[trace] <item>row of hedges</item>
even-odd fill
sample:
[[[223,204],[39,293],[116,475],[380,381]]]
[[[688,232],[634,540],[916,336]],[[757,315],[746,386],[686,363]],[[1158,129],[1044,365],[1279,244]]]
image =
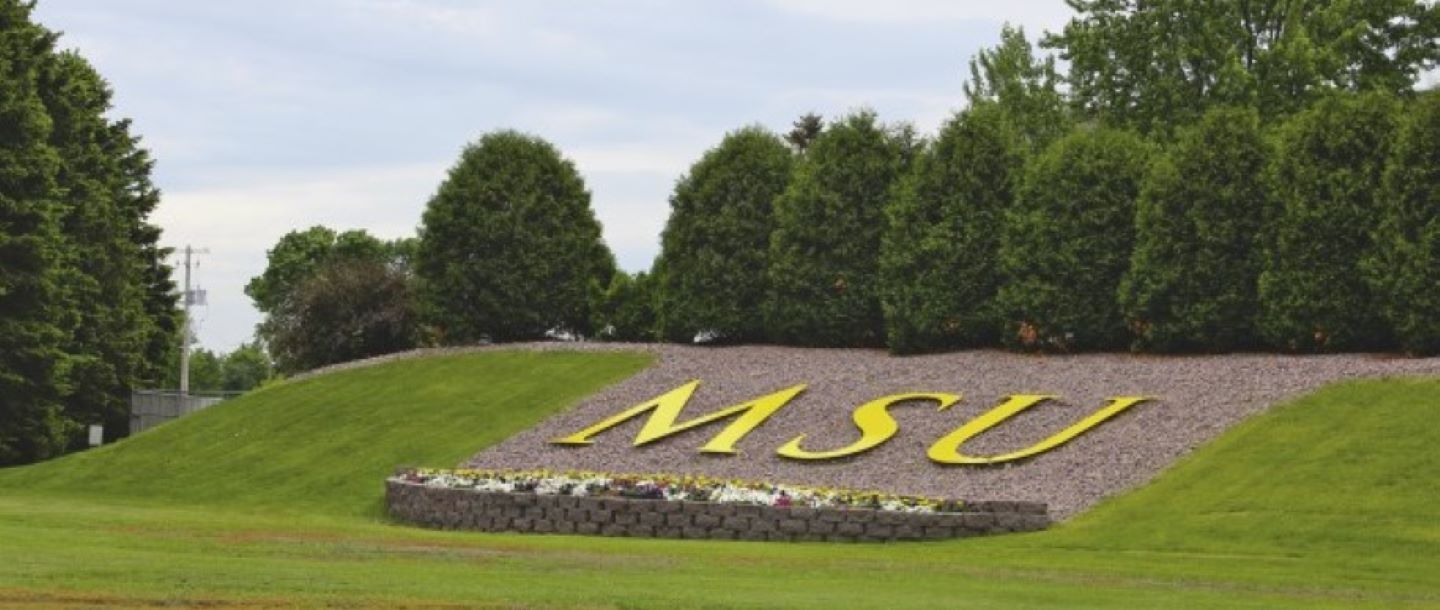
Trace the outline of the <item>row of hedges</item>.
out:
[[[980,102],[955,116],[932,142],[917,144],[912,132],[880,125],[871,112],[856,113],[826,128],[803,152],[790,153],[779,138],[756,127],[736,131],[703,157],[677,187],[659,258],[650,278],[623,291],[630,322],[636,308],[655,307],[652,333],[630,326],[627,338],[654,336],[685,342],[698,335],[734,342],[763,340],[816,346],[881,346],[904,353],[1002,344],[1022,349],[1071,350],[1221,351],[1264,348],[1317,351],[1402,348],[1419,354],[1440,351],[1440,154],[1440,94],[1403,102],[1381,95],[1334,94],[1278,125],[1263,125],[1254,109],[1218,107],[1165,144],[1151,143],[1130,132],[1083,124],[1033,155],[1003,110]]]

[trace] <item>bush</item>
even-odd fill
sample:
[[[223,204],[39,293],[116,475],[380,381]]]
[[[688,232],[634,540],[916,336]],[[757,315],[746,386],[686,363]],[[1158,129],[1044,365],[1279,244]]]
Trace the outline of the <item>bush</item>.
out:
[[[1136,240],[1129,271],[1120,288],[1120,301],[1135,338],[1133,348],[1154,351],[1226,351],[1255,346],[1255,318],[1258,312],[1257,282],[1263,263],[1261,235],[1269,204],[1262,180],[1267,156],[1256,110],[1219,107],[1208,112],[1197,125],[1181,133],[1173,149],[1151,166],[1141,188],[1135,224]]]
[[[889,224],[882,246],[881,266],[888,345],[893,352],[904,353],[991,344],[996,341],[998,326],[993,303],[1001,281],[997,259],[1005,212],[1012,206],[1023,165],[1023,141],[997,105],[981,102],[947,122],[936,141],[921,154],[886,209]]]
[[[1374,253],[1364,261],[1364,269],[1375,294],[1380,297],[1380,311],[1392,329],[1401,347],[1412,354],[1425,355],[1440,353],[1440,94],[1432,92],[1422,96],[1401,120],[1394,147],[1383,177],[1383,188],[1379,203],[1380,216]]]
[[[789,181],[793,156],[778,136],[755,126],[728,134],[719,146],[708,151],[677,184],[670,201],[671,213],[662,237],[661,257],[668,272],[659,277],[661,297],[660,323],[665,336],[688,339],[703,331],[732,342],[754,341],[763,337],[763,320],[758,314],[765,296],[774,201]]]
[[[1274,197],[1280,206],[1259,287],[1261,303],[1260,331],[1272,345],[1283,349],[1307,351],[1340,351],[1381,347],[1387,345],[1386,329],[1359,266],[1360,259],[1372,246],[1372,235],[1380,209],[1377,201],[1385,158],[1394,130],[1394,101],[1384,96],[1335,94],[1293,117],[1279,132],[1279,145],[1270,180]]]
[[[590,207],[590,196],[576,168],[546,141],[510,130],[490,133],[466,148],[424,211],[416,264],[426,316],[434,321],[444,343],[457,344],[485,340],[504,341],[542,338],[548,331],[589,332],[591,284],[608,285],[615,268],[613,256],[601,240],[601,228]]]
[[[883,344],[884,328],[878,272],[880,243],[885,223],[883,207],[897,178],[903,173],[909,145],[909,131],[889,132],[878,124],[874,112],[865,111],[848,116],[828,127],[806,150],[787,189],[775,202],[775,229],[770,242],[770,290],[765,309],[767,334],[773,339],[785,343],[817,346],[873,346]]]
[[[623,272],[616,272],[609,286],[604,292],[596,309],[597,316],[594,326],[597,336],[602,340],[640,342],[657,340],[657,313],[656,276],[642,271],[632,276]]]
[[[418,345],[418,317],[409,277],[397,266],[360,259],[341,259],[327,263],[293,289],[292,294],[273,311],[261,325],[260,332],[265,337],[277,369],[285,373],[294,373],[332,364],[410,349]]]
[[[1007,217],[1000,254],[1001,267],[1007,279],[996,299],[1003,324],[1002,338],[1007,344],[1027,349],[1064,350],[1107,350],[1125,346],[1128,335],[1117,299],[1118,285],[1129,264],[1135,229],[1135,203],[1150,153],[1148,145],[1130,132],[1105,129],[1087,129],[1074,132],[1052,144],[1028,166],[1015,208]]]

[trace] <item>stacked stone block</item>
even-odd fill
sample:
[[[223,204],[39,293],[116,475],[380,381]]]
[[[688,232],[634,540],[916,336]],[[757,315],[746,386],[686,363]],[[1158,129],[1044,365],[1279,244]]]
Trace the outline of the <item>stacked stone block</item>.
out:
[[[1045,529],[1050,523],[1046,504],[1030,502],[967,502],[962,513],[908,513],[855,508],[782,507],[694,502],[489,492],[431,487],[392,479],[386,482],[386,505],[390,515],[398,521],[438,529],[721,540],[867,542],[933,540]]]

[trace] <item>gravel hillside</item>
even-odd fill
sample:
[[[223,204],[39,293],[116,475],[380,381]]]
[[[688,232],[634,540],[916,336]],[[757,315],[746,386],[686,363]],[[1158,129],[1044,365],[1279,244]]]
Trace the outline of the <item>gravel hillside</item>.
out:
[[[1147,482],[1182,455],[1241,421],[1277,403],[1340,379],[1395,375],[1440,374],[1440,358],[1410,359],[1376,355],[1287,356],[1266,354],[1175,357],[1119,354],[1025,355],[993,350],[910,357],[892,357],[879,350],[825,350],[767,346],[705,347],[662,345],[532,344],[525,349],[634,349],[658,354],[657,365],[473,457],[467,466],[573,468],[625,472],[689,473],[981,500],[1047,501],[1057,518],[1069,517],[1108,496]],[[696,450],[725,424],[700,427],[636,449],[631,442],[642,423],[639,418],[603,433],[588,447],[559,446],[548,443],[697,378],[703,381],[681,418],[687,419],[799,383],[809,384],[807,391],[740,442],[737,456],[704,455]],[[997,405],[1004,396],[1022,393],[1059,394],[1062,398],[1034,408],[964,445],[967,454],[991,455],[1026,447],[1101,407],[1111,397],[1133,394],[1155,397],[1057,449],[1023,462],[993,466],[939,466],[924,455],[930,444],[965,421]],[[830,462],[796,462],[775,456],[774,449],[803,432],[807,450],[837,449],[858,438],[850,417],[853,407],[887,394],[919,391],[963,394],[963,402],[943,413],[920,401],[891,409],[901,431],[885,445],[859,456]]]

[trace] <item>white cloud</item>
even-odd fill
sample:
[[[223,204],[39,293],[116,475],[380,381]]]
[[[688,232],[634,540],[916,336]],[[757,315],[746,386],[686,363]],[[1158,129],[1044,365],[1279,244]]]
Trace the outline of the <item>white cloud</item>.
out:
[[[888,0],[880,3],[870,0],[768,0],[771,5],[782,10],[805,15],[847,22],[904,24],[970,20],[1011,23],[1024,26],[1028,34],[1037,35],[1045,29],[1059,29],[1073,13],[1063,0],[1010,0],[1002,2],[963,0]]]
[[[427,199],[445,173],[442,164],[421,164],[412,166],[367,168],[300,174],[293,172],[241,172],[209,176],[215,186],[169,192],[151,219],[164,229],[164,242],[177,249],[186,245],[209,248],[194,279],[209,292],[209,306],[198,314],[201,344],[226,351],[249,339],[254,325],[261,319],[242,290],[250,278],[262,273],[266,262],[265,252],[286,232],[319,224],[338,229],[365,229],[383,239],[412,235]]]

